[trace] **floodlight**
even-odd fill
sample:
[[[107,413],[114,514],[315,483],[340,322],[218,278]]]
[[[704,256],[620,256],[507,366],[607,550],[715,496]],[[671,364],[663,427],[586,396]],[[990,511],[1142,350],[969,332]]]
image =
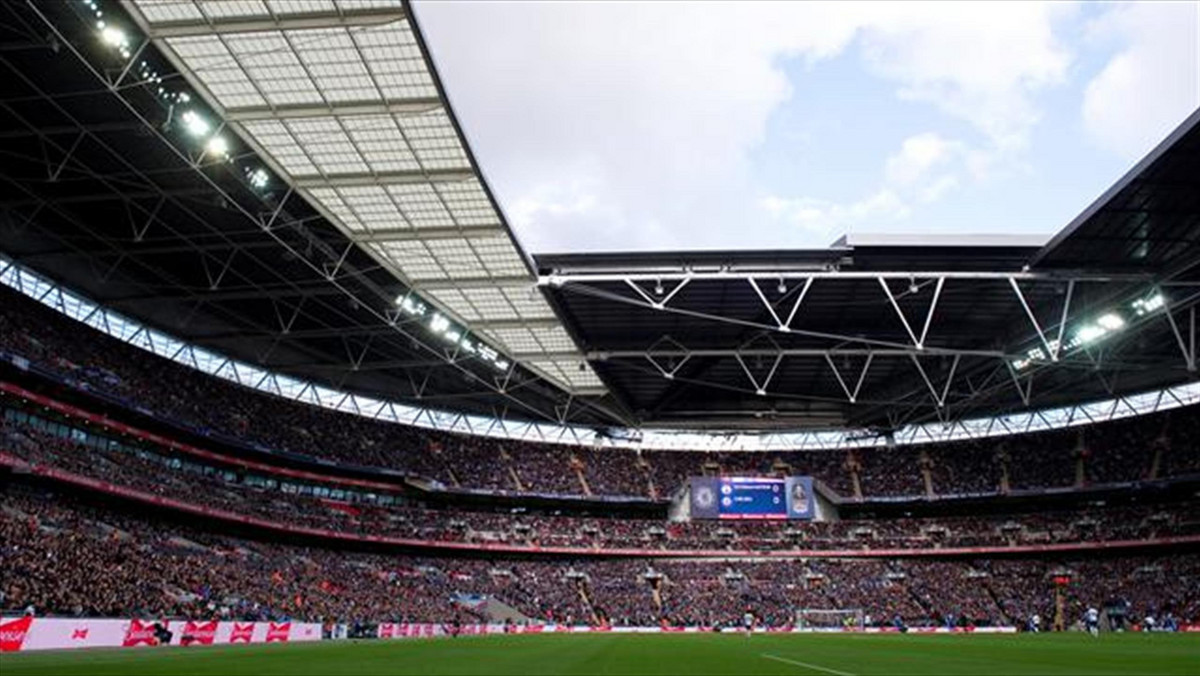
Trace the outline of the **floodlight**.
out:
[[[222,157],[227,156],[229,151],[229,145],[227,140],[221,136],[212,136],[206,145],[206,151],[211,155]]]
[[[1096,321],[1098,325],[1109,331],[1112,331],[1120,329],[1125,325],[1125,321],[1118,315],[1110,312],[1099,317]]]
[[[183,113],[181,117],[184,127],[189,134],[193,136],[203,136],[208,133],[211,127],[209,123],[193,110],[188,110]]]
[[[248,177],[249,182],[253,187],[261,189],[267,186],[269,179],[268,173],[263,168],[258,168],[249,172]]]
[[[1101,326],[1085,326],[1078,331],[1076,338],[1083,344],[1091,343],[1107,334],[1108,331]]]
[[[1159,309],[1165,306],[1166,301],[1164,296],[1160,292],[1148,297],[1135,300],[1131,305],[1137,315],[1142,316]]]
[[[109,45],[115,47],[121,47],[127,44],[128,39],[124,32],[117,28],[112,26],[101,26],[101,36],[104,42]],[[98,25],[105,23],[99,21]]]

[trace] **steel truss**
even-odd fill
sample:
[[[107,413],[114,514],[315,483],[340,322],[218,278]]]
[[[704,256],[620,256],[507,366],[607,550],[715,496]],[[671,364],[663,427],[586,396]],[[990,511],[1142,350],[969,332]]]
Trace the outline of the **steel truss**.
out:
[[[59,154],[49,171],[51,178],[70,162],[81,138],[87,138],[110,151],[136,180],[138,189],[158,198],[157,206],[148,210],[132,202],[127,203],[143,212],[133,224],[134,241],[140,241],[153,228],[161,228],[197,255],[208,277],[208,288],[180,293],[192,306],[189,315],[205,305],[219,310],[237,324],[246,325],[247,317],[232,315],[209,301],[222,296],[269,299],[290,321],[280,317],[277,326],[261,319],[247,330],[276,338],[260,359],[264,360],[288,334],[304,302],[325,296],[349,298],[376,318],[384,334],[398,337],[428,353],[443,366],[463,374],[479,394],[496,395],[514,411],[537,420],[557,420],[556,404],[543,408],[527,398],[513,395],[518,388],[505,388],[505,384],[516,380],[509,369],[494,376],[470,368],[471,359],[406,326],[410,322],[400,321],[393,306],[394,294],[385,293],[345,259],[354,243],[336,252],[308,230],[305,220],[292,218],[285,209],[295,190],[284,195],[273,212],[261,213],[244,205],[204,171],[204,165],[172,141],[123,96],[121,82],[99,71],[36,5],[30,4],[28,10],[129,112],[138,124],[179,158],[195,168],[207,194],[216,195],[245,216],[248,224],[324,279],[328,289],[314,291],[280,275],[277,287],[267,287],[230,278],[234,258],[254,254],[217,227],[210,227],[212,238],[204,243],[188,238],[158,216],[158,207],[167,203],[205,223],[179,196],[160,189],[159,185],[106,143],[88,124],[74,118],[54,97],[27,80],[27,84],[75,125],[80,134],[65,145],[41,133],[33,121],[23,120],[35,136]],[[122,265],[146,266],[135,253],[20,185],[37,209],[49,209],[108,244],[116,259],[110,266],[96,274],[106,280]],[[365,347],[359,346],[349,355],[319,354],[308,345],[292,341],[292,345],[309,352],[317,362],[345,364],[343,378],[362,369]],[[125,179],[111,179],[76,162],[73,166],[120,194],[126,190]],[[609,419],[622,420],[620,413],[605,409],[601,403],[582,400],[575,413],[598,405]],[[540,390],[552,398],[570,399],[570,395],[553,386]],[[286,227],[291,236],[299,232],[307,245],[298,248],[294,237],[286,238],[281,234]],[[357,323],[333,303],[325,306],[326,310]],[[93,262],[96,252],[77,251]],[[165,271],[146,268],[162,279]],[[396,360],[393,367],[400,368],[408,361]],[[523,387],[533,382],[521,380]]]
[[[1004,373],[1025,407],[1034,402],[1034,375],[1050,367],[1088,371],[1103,380],[1101,364],[1086,346],[1068,350],[1064,342],[1067,327],[1081,319],[1073,303],[1079,285],[1119,282],[1144,293],[1156,287],[1152,275],[1057,271],[846,271],[820,266],[812,269],[699,270],[674,268],[652,271],[554,272],[539,276],[538,285],[654,311],[736,326],[757,332],[756,337],[740,346],[689,348],[678,337],[662,336],[642,350],[593,350],[586,355],[590,361],[644,360],[664,379],[679,380],[682,366],[695,358],[734,359],[749,387],[692,377],[685,382],[784,398],[819,399],[771,385],[783,361],[811,359],[823,363],[844,396],[844,403],[902,407],[917,404],[910,412],[932,409],[939,419],[949,419],[953,409],[995,392],[997,373]],[[1036,345],[1044,351],[1045,361],[1019,374],[1012,364],[1028,354],[1030,340],[1015,340],[1009,350],[982,350],[967,345],[955,347],[949,339],[934,340],[931,327],[945,290],[962,280],[994,280],[1006,283]],[[804,329],[798,319],[814,285],[865,284],[877,283],[880,295],[903,328],[906,342],[833,332]],[[679,299],[690,290],[703,283],[746,284],[761,304],[763,321],[681,307]],[[873,366],[896,358],[910,363],[920,388],[864,398],[863,386]],[[1170,303],[1162,312],[1171,327],[1189,371],[1196,370],[1194,302],[1195,296]],[[1059,284],[1065,290],[1053,324],[1043,325],[1021,285],[1046,282]],[[890,284],[891,280],[933,285],[932,297],[922,316],[909,317]],[[798,349],[752,346],[757,337],[784,334],[826,342],[826,347]],[[941,356],[949,363],[939,383],[921,360]],[[866,359],[857,373],[843,373],[834,360],[848,356]],[[753,373],[744,360],[751,357],[768,360],[766,375]],[[763,291],[763,283],[778,284],[783,297],[773,303]],[[1158,312],[1138,320],[1123,332],[1126,336],[1160,316]],[[1139,365],[1110,360],[1103,367],[1137,369]],[[1186,308],[1189,316],[1182,328],[1173,316]],[[787,283],[799,284],[799,291],[789,298]],[[963,384],[966,393],[954,393]]]
[[[445,301],[456,292],[467,299],[472,291],[532,286],[533,275],[499,276],[482,266],[483,276],[466,277],[443,263],[431,241],[452,238],[467,242],[473,251],[478,244],[504,238],[528,265],[527,258],[509,232],[496,205],[497,218],[486,226],[464,224],[454,217],[454,226],[430,230],[424,227],[393,233],[359,231],[350,227],[313,191],[341,188],[449,184],[478,180],[492,202],[490,191],[472,163],[469,169],[442,169],[425,166],[412,170],[291,175],[245,126],[247,122],[273,120],[281,123],[309,117],[335,121],[359,155],[366,156],[359,144],[346,130],[346,118],[365,115],[402,117],[442,109],[453,119],[449,106],[441,97],[425,96],[397,99],[388,97],[382,75],[370,66],[357,39],[349,42],[379,98],[365,101],[338,101],[322,92],[320,104],[237,107],[227,108],[212,93],[206,83],[172,47],[168,39],[183,36],[214,36],[227,48],[227,35],[237,33],[272,32],[280,36],[294,54],[303,30],[344,28],[363,29],[404,21],[413,23],[407,2],[381,7],[337,6],[335,11],[317,11],[313,8],[293,8],[269,17],[233,18],[214,16],[200,8],[203,18],[165,22],[148,19],[135,0],[119,0],[140,29],[233,132],[241,138],[277,176],[283,177],[306,201],[352,241],[364,244],[405,243],[420,251],[440,268],[440,274],[421,278],[409,276],[391,255],[377,246],[364,246],[360,249],[395,276],[424,302],[543,378],[566,395],[604,395],[603,389],[590,386],[592,377],[576,383],[571,372],[558,368],[561,363],[581,364],[593,376],[579,352],[523,351],[506,346],[491,326],[465,318],[476,314],[470,305]],[[520,325],[534,336],[544,327],[541,315]],[[435,199],[448,215],[455,213],[440,191],[434,191]],[[251,78],[249,83],[264,101],[270,100],[262,85]],[[297,146],[314,167],[321,165],[302,143]],[[517,304],[509,304],[514,318],[526,316]],[[232,62],[245,70],[243,59],[231,49]],[[406,145],[412,145],[402,124],[396,126]],[[605,410],[605,414],[624,421],[623,413]],[[469,156],[466,139],[460,139]],[[311,77],[307,64],[302,69]],[[437,73],[429,66],[434,81]],[[543,366],[550,361],[555,368]]]
[[[995,417],[907,425],[896,430],[890,440],[869,429],[825,431],[750,433],[723,433],[644,429],[625,429],[603,436],[588,428],[561,423],[551,424],[508,420],[500,411],[494,416],[472,415],[371,398],[313,384],[236,361],[153,330],[78,295],[0,256],[0,282],[59,312],[129,344],[206,373],[265,393],[368,418],[431,429],[505,439],[619,449],[743,451],[827,450],[945,442],[1005,436],[1089,424],[1172,409],[1200,403],[1200,382],[1185,383],[1171,388],[1083,404]],[[564,421],[572,402],[568,402],[559,410]]]

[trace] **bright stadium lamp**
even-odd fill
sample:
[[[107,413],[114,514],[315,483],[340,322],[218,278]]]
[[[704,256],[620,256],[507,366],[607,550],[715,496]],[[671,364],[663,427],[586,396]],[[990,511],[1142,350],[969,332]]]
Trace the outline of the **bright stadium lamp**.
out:
[[[1093,342],[1104,336],[1108,332],[1102,327],[1089,325],[1080,329],[1076,336],[1077,340],[1082,344],[1088,344]]]
[[[229,150],[229,145],[227,140],[221,136],[214,136],[206,143],[206,152],[211,155],[218,157],[224,157],[228,156]]]
[[[104,42],[111,46],[120,48],[128,43],[128,38],[123,31],[113,26],[104,25],[101,29],[101,36]]]
[[[269,175],[263,168],[257,168],[250,171],[247,175],[248,180],[251,186],[258,189],[265,188],[269,182]]]
[[[211,127],[209,123],[193,110],[188,110],[183,113],[180,119],[183,123],[185,129],[190,135],[199,137],[208,133]]]
[[[1114,313],[1107,313],[1098,318],[1096,322],[1098,325],[1109,331],[1113,331],[1121,329],[1125,325],[1125,321],[1118,315]]]

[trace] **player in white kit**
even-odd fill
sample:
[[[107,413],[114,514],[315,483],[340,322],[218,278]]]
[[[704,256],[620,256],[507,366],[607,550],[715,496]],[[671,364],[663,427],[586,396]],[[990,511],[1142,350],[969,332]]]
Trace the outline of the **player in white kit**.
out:
[[[1094,637],[1098,637],[1099,629],[1099,611],[1093,607],[1089,607],[1085,613],[1084,618],[1085,629]]]

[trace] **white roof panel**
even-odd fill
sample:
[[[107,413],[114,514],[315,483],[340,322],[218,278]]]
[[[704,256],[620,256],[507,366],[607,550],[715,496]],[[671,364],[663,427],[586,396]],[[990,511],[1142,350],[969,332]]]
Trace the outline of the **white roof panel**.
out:
[[[203,14],[192,0],[142,0],[139,4],[139,8],[151,23],[159,23],[177,21],[198,20],[203,19]]]
[[[417,293],[469,329],[522,356],[526,365],[568,389],[578,383],[595,390],[600,384],[582,358],[563,360],[561,355],[578,351],[563,327],[545,325],[556,316],[540,293],[533,291],[535,278],[490,197],[437,87],[431,65],[426,60],[400,0],[132,0],[148,28],[162,28],[160,42],[172,52],[185,73],[221,112],[234,110],[227,122],[351,238],[356,240]]]

